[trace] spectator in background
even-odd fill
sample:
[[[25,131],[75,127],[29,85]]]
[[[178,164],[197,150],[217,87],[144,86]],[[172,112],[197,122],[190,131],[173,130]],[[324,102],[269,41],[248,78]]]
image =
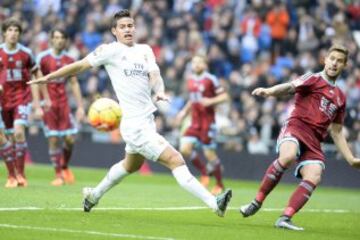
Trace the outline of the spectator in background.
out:
[[[271,29],[272,43],[272,51],[273,59],[274,59],[278,56],[284,40],[286,38],[288,26],[289,24],[289,17],[285,4],[281,3],[282,2],[277,1],[274,5],[271,11],[268,12],[266,16],[266,21],[268,25],[269,25]]]

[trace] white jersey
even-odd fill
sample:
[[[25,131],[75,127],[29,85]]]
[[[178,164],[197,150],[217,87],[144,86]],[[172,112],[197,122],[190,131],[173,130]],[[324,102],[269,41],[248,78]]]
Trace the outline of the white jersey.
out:
[[[119,101],[120,106],[123,112],[123,118],[125,119],[149,115],[157,110],[151,98],[151,88],[149,78],[149,72],[155,71],[159,71],[159,68],[155,61],[155,57],[149,45],[145,44],[135,44],[130,47],[119,42],[111,42],[113,43],[100,45],[96,50],[90,53],[86,58],[91,65],[95,67],[102,65],[104,66],[111,80],[115,92]]]

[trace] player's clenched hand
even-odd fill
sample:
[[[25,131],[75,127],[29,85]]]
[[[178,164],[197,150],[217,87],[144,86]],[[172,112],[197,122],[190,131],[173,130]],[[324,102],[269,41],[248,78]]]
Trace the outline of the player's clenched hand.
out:
[[[165,101],[169,102],[169,98],[164,92],[160,92],[156,94],[155,97],[155,101]]]
[[[255,88],[257,89],[253,90],[252,95],[266,97],[270,96],[270,92],[269,89],[265,88]]]
[[[46,84],[49,80],[50,79],[46,76],[33,80],[29,81],[28,80],[27,84]]]

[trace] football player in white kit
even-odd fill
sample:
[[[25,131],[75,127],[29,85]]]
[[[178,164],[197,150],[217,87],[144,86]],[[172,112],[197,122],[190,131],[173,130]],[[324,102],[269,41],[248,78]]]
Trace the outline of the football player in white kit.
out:
[[[218,215],[223,217],[233,192],[229,189],[217,196],[213,196],[209,191],[205,189],[189,171],[180,153],[174,148],[160,135],[156,131],[153,113],[157,109],[152,101],[151,92],[153,90],[156,101],[169,101],[164,91],[164,85],[159,68],[155,61],[155,57],[149,45],[135,43],[135,23],[128,10],[122,10],[114,15],[111,28],[112,33],[118,40],[108,44],[101,44],[97,49],[81,60],[65,66],[56,71],[36,80],[31,81],[28,83],[45,83],[57,78],[73,75],[94,67],[103,65],[108,73],[123,113],[120,129],[126,145],[125,152],[125,158],[112,166],[101,182],[94,188],[83,188],[84,199],[83,206],[85,212],[89,212],[92,208],[107,191],[117,184],[126,176],[138,170],[145,159],[156,161],[170,169],[178,184],[200,199]]]

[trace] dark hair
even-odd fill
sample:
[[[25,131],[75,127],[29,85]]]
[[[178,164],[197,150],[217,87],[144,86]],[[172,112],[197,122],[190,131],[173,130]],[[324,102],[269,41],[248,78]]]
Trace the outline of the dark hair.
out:
[[[55,28],[51,30],[50,33],[50,38],[53,38],[55,33],[55,32],[59,32],[61,35],[62,33],[62,35],[66,40],[68,37],[68,35],[66,31],[62,29],[58,28]]]
[[[6,20],[5,20],[2,25],[2,33],[5,33],[9,27],[17,27],[20,33],[22,33],[22,29],[21,22],[18,20],[14,18],[10,18]]]
[[[329,48],[328,53],[329,54],[333,51],[337,51],[343,53],[345,56],[345,61],[346,63],[348,58],[349,52],[349,51],[344,45],[337,43],[334,44]]]
[[[118,11],[113,17],[111,25],[112,28],[115,28],[117,25],[117,21],[122,18],[126,17],[131,18],[131,15],[129,10],[128,9],[125,9]]]

